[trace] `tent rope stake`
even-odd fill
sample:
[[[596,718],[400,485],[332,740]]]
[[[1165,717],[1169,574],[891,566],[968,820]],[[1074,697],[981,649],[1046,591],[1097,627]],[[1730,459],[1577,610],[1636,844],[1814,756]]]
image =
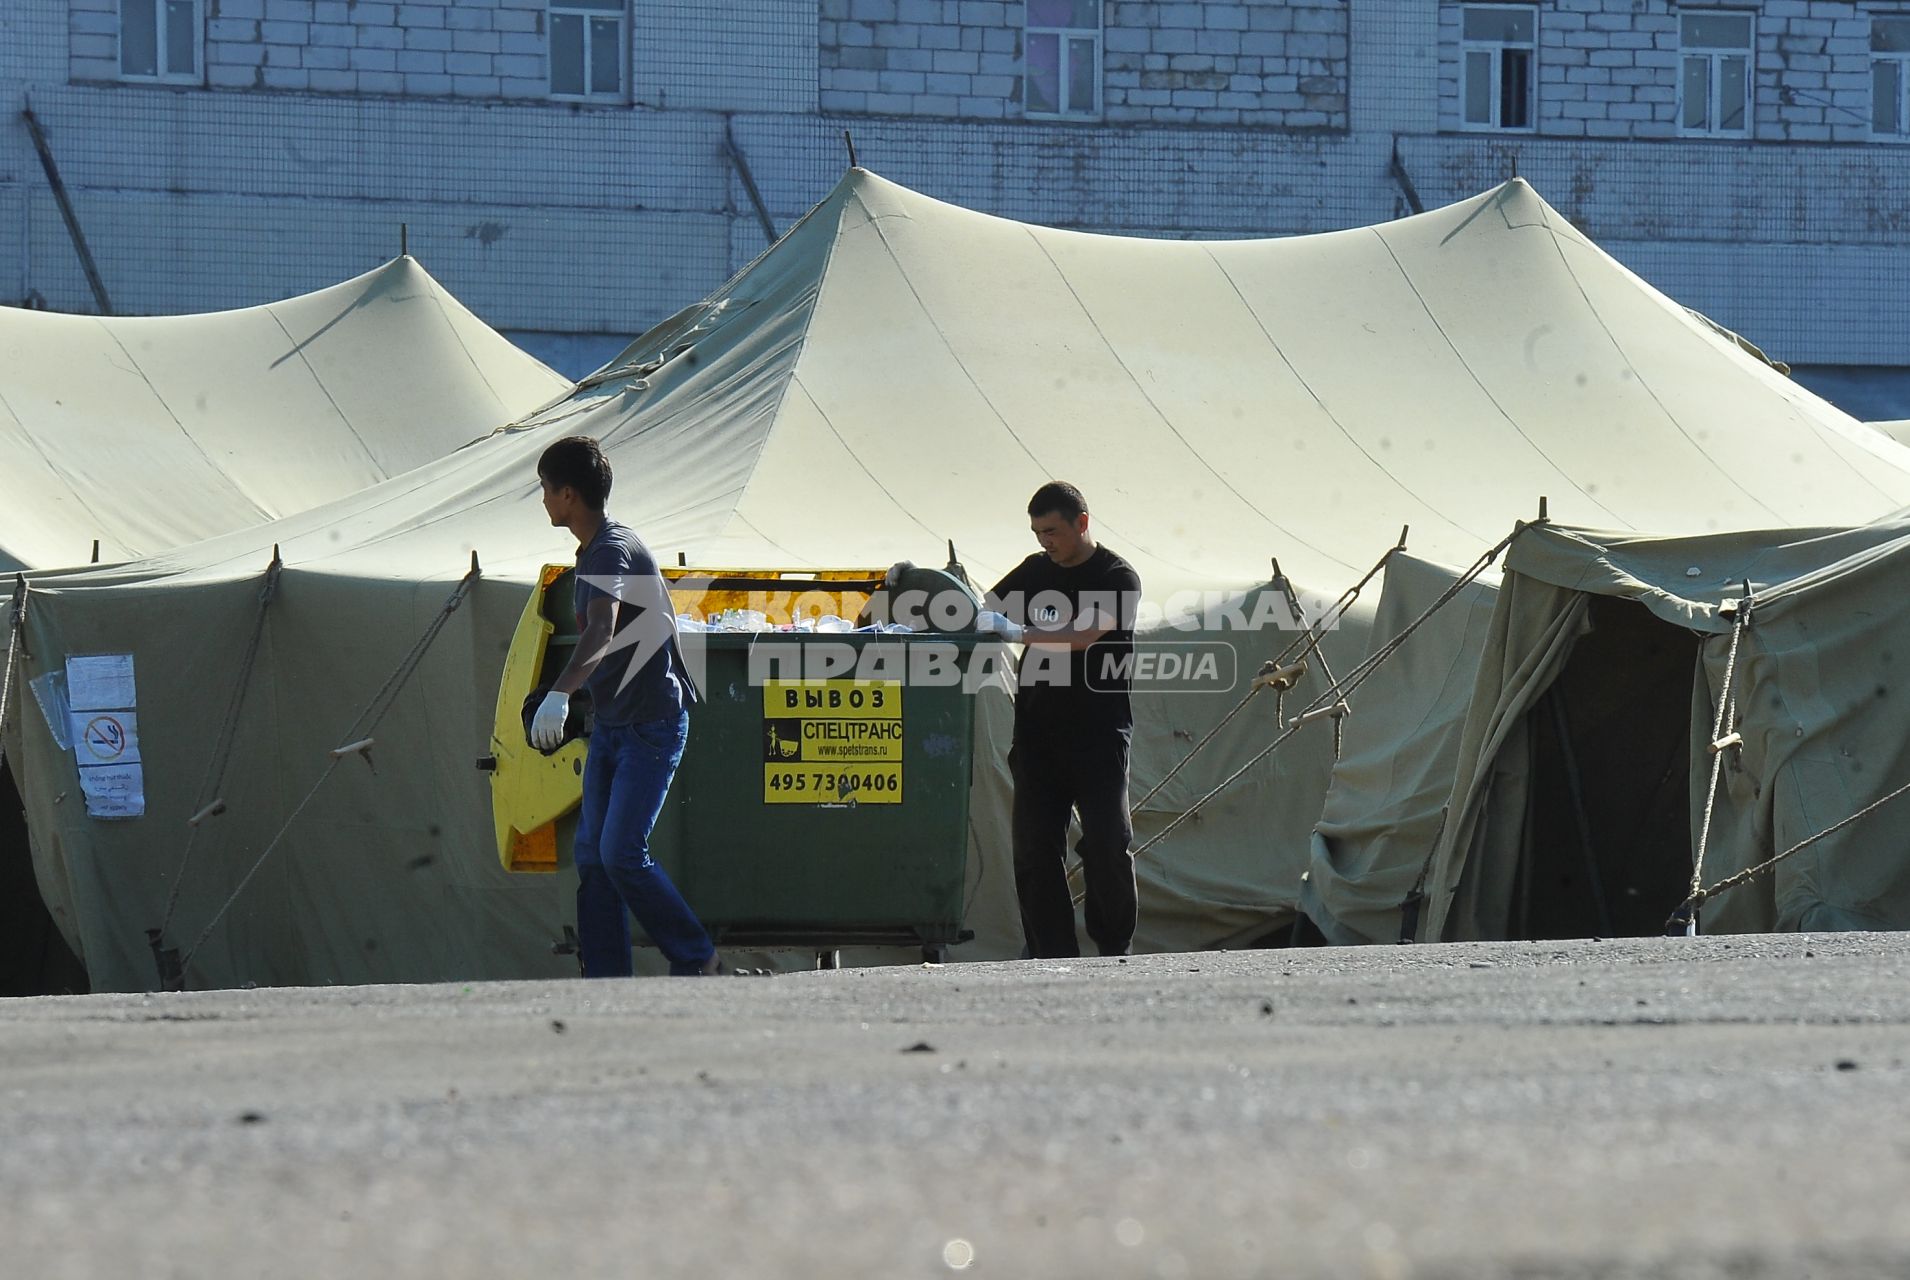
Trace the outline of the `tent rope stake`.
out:
[[[1858,821],[1910,791],[1910,783],[1905,783],[1861,809],[1821,831],[1807,837],[1767,860],[1729,876],[1707,888],[1695,889],[1690,897],[1667,919],[1666,932],[1671,933],[1681,921],[1687,918],[1694,920],[1702,903],[1726,890],[1749,882],[1759,875],[1774,869],[1777,864],[1824,838]]]
[[[1727,736],[1725,732],[1735,708],[1735,670],[1742,637],[1752,611],[1752,600],[1747,586],[1746,596],[1732,603],[1733,627],[1719,704],[1708,746],[1712,758],[1709,781],[1699,840],[1695,849],[1689,897],[1667,925],[1667,933],[1675,930],[1678,915],[1689,909],[1682,923],[1685,936],[1696,936],[1698,931],[1697,905],[1703,898],[1703,865],[1714,814],[1716,796],[1726,750],[1742,743],[1741,735],[1735,732]]]
[[[371,735],[454,612],[460,607],[481,575],[478,557],[474,550],[469,571],[462,577],[417,641],[346,731],[347,747],[329,752],[327,765],[310,788],[179,961],[176,978],[182,987],[184,974],[191,961],[341,763],[352,754],[360,752],[372,741]]]

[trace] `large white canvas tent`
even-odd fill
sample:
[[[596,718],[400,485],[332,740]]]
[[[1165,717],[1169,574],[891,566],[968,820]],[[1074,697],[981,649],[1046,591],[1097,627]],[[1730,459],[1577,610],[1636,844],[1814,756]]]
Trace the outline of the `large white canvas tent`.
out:
[[[148,555],[315,507],[428,462],[562,394],[569,383],[487,327],[408,255],[341,284],[275,303],[221,313],[158,317],[96,317],[0,308],[0,571],[86,564],[97,539],[99,559],[117,561]]]
[[[1329,597],[1354,580],[1409,526],[1415,555],[1465,564],[1548,495],[1554,517],[1623,528],[1698,531],[1862,519],[1910,503],[1910,453],[1784,379],[1616,264],[1518,181],[1447,209],[1382,226],[1278,241],[1195,243],[1126,240],[1029,226],[954,208],[855,170],[783,240],[718,293],[650,333],[565,400],[479,443],[318,510],[118,568],[38,576],[27,607],[30,675],[72,653],[133,651],[140,676],[148,815],[129,824],[92,820],[70,802],[74,766],[27,713],[13,727],[42,889],[102,988],[153,984],[143,931],[162,918],[186,818],[194,812],[273,544],[286,560],[221,795],[229,809],[201,836],[173,926],[184,939],[215,912],[290,813],[299,817],[195,960],[196,983],[360,981],[559,973],[546,945],[564,920],[567,886],[497,868],[484,779],[470,764],[485,748],[501,655],[538,566],[571,558],[567,537],[546,527],[532,473],[537,453],[562,434],[598,436],[617,469],[612,512],[639,529],[666,563],[796,568],[938,560],[947,539],[984,583],[1032,549],[1022,512],[1029,492],[1056,475],[1084,488],[1100,538],[1133,561],[1165,613],[1198,603],[1183,592],[1265,592],[1271,556],[1311,595]],[[1142,947],[1198,946],[1256,937],[1289,920],[1332,760],[1330,730],[1303,733],[1143,857]],[[1014,955],[1006,840],[1005,707],[981,708],[972,834],[975,942],[956,956]],[[379,726],[375,773],[350,760],[299,809],[332,749],[444,600],[476,551],[483,577]],[[1233,704],[1232,697],[1138,697],[1134,788],[1146,793]],[[1263,696],[1136,816],[1143,841],[1273,738],[1272,706]],[[1370,609],[1329,640],[1328,657],[1348,665],[1364,646]],[[1231,632],[1247,673],[1289,637]]]
[[[1910,420],[1869,421],[1868,425],[1888,436],[1899,443],[1910,444]]]

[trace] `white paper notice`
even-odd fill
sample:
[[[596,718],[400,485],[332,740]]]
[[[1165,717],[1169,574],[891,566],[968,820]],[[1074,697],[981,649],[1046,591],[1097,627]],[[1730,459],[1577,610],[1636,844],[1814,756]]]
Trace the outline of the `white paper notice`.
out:
[[[131,654],[68,656],[65,665],[70,734],[88,815],[97,818],[132,818],[144,815],[143,770],[139,748],[133,658]]]
[[[69,656],[66,661],[67,689],[69,706],[74,711],[131,709],[137,706],[132,654]]]
[[[89,815],[98,818],[134,818],[144,815],[143,774],[139,764],[82,767],[79,771],[82,790]]]

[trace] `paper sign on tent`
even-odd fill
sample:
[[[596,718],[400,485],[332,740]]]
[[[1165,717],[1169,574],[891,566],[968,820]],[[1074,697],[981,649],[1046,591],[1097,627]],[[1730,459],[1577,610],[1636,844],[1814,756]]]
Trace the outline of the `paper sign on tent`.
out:
[[[68,704],[72,711],[103,710],[129,710],[137,706],[132,654],[110,654],[102,655],[68,656],[66,662]]]
[[[129,654],[70,655],[65,662],[68,726],[88,815],[97,818],[129,818],[143,816],[145,809],[142,762],[139,745],[133,655]]]

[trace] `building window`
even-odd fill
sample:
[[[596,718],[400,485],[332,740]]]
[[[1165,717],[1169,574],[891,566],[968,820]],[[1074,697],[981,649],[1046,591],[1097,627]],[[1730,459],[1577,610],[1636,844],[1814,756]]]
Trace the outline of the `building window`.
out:
[[[1102,0],[1026,0],[1024,111],[1027,116],[1093,118],[1100,114],[1102,27]]]
[[[548,14],[550,91],[553,97],[606,101],[624,101],[625,26],[628,0],[550,0]]]
[[[1747,13],[1715,12],[1703,14],[1689,13],[1681,15],[1680,116],[1682,131],[1691,135],[1744,137],[1749,135],[1754,37],[1752,16]]]
[[[203,26],[199,0],[120,0],[120,70],[123,79],[196,84],[203,83],[202,64]]]
[[[1463,9],[1461,37],[1463,124],[1470,129],[1531,130],[1535,123],[1537,11],[1532,7],[1467,6]]]
[[[1910,17],[1872,18],[1870,38],[1873,94],[1872,134],[1900,140],[1910,139]]]

